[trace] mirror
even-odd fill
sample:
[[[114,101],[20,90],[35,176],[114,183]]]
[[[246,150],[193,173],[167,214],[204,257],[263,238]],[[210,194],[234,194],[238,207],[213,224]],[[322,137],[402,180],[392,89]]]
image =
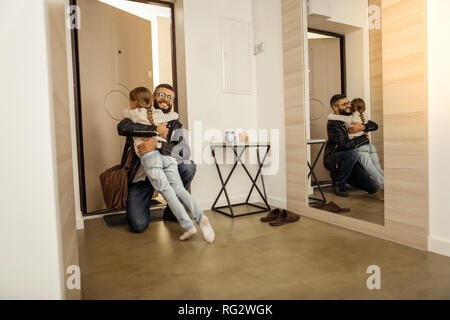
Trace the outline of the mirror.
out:
[[[309,92],[309,103],[306,107],[306,133],[308,148],[309,205],[314,208],[382,225],[384,224],[383,117],[381,15],[381,0],[350,0],[346,1],[310,0],[307,21],[308,25],[307,58],[309,69],[306,94]]]

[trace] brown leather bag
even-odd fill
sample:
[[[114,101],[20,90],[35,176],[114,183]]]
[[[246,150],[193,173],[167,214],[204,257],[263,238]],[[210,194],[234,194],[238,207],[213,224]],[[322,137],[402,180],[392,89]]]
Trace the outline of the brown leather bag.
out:
[[[99,176],[102,187],[103,195],[105,203],[108,209],[116,209],[120,210],[126,208],[127,199],[128,191],[128,173],[133,155],[133,148],[129,148],[128,153],[127,159],[124,165],[120,164],[108,169]]]

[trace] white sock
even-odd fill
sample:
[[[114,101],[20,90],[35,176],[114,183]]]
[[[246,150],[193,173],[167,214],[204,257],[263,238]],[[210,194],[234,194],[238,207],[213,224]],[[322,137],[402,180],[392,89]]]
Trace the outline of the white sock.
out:
[[[179,239],[183,241],[188,239],[193,235],[197,233],[197,230],[194,225],[193,227],[183,233],[179,238]]]
[[[211,224],[210,226],[209,220],[204,214],[201,218],[199,225],[201,229],[205,240],[210,243],[214,241],[215,236],[214,229],[213,231]]]

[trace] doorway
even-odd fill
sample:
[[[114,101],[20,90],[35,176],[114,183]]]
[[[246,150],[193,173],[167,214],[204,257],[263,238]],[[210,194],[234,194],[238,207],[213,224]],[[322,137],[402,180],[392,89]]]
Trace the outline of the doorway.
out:
[[[80,202],[80,207],[84,216],[118,212],[105,207],[99,175],[107,169],[119,163],[121,158],[125,139],[117,134],[117,125],[123,118],[122,112],[128,105],[128,94],[134,87],[145,86],[152,90],[160,83],[169,83],[177,91],[174,12],[174,3],[162,1],[91,0],[72,0],[70,5],[78,5],[81,13],[81,29],[72,31],[76,121]],[[178,110],[176,101],[174,108]]]
[[[308,48],[309,78],[309,140],[327,140],[327,123],[330,110],[329,101],[331,96],[337,93],[346,93],[345,43],[345,36],[335,33],[309,28],[308,29]],[[321,186],[331,185],[329,172],[323,167],[323,153],[321,153],[314,169],[315,174]],[[311,159],[316,160],[322,146],[317,144],[311,144]],[[318,186],[313,183],[312,187]]]

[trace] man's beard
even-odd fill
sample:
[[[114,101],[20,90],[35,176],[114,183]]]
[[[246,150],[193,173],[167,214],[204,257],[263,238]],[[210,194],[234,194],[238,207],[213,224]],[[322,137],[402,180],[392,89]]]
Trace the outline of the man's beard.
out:
[[[349,116],[353,114],[353,112],[351,111],[347,112],[344,108],[344,110],[339,109],[339,114],[345,116]]]
[[[157,101],[155,99],[154,104],[155,109],[159,109],[160,110],[164,112],[162,113],[169,113],[172,109],[172,105],[168,106],[170,107],[166,109],[160,107]]]

